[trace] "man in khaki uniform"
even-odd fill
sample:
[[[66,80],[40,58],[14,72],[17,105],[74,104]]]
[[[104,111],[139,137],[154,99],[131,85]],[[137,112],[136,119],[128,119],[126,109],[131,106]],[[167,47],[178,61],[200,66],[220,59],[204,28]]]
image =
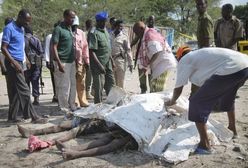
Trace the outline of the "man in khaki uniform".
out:
[[[115,24],[115,29],[111,35],[112,47],[112,57],[114,61],[115,66],[113,72],[114,70],[114,74],[116,85],[122,88],[124,88],[124,80],[126,68],[126,64],[128,63],[128,67],[131,73],[133,68],[131,50],[130,43],[127,35],[123,33],[123,21],[119,20],[117,20]]]
[[[201,48],[206,47],[210,47],[210,46],[213,41],[213,22],[210,16],[208,15],[207,10],[207,0],[195,0],[197,9],[199,14],[198,20],[197,33],[198,47]]]
[[[242,25],[239,19],[232,15],[233,11],[233,6],[230,4],[224,4],[222,8],[222,18],[218,19],[215,25],[215,29],[214,33],[215,39],[215,43],[216,47],[220,47],[227,48],[235,50],[237,50],[237,43],[242,37]]]

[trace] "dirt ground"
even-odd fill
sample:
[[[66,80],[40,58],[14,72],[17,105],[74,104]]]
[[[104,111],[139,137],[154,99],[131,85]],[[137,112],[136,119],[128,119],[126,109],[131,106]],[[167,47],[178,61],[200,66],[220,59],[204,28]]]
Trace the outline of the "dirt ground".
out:
[[[248,82],[239,90],[238,94],[240,98],[236,99],[236,109],[237,127],[239,135],[239,138],[227,143],[223,143],[218,146],[213,146],[216,151],[213,155],[191,155],[187,161],[172,165],[148,155],[138,151],[124,150],[118,150],[117,152],[95,157],[91,157],[81,158],[69,161],[64,161],[60,152],[54,147],[53,147],[32,153],[27,152],[27,139],[21,137],[17,130],[16,124],[7,123],[8,99],[7,95],[5,77],[0,75],[0,158],[0,168],[11,167],[48,167],[46,168],[54,167],[58,168],[67,167],[95,167],[99,168],[106,167],[145,167],[149,168],[154,167],[173,167],[177,168],[202,167],[221,167],[226,168],[237,167],[248,168],[248,86]],[[63,115],[58,112],[57,103],[51,103],[52,95],[53,97],[50,78],[47,72],[43,73],[43,78],[45,85],[43,89],[43,93],[40,97],[41,105],[34,107],[40,115],[49,115],[49,123],[44,126],[47,126],[58,123],[59,121],[63,120]],[[139,93],[139,85],[137,72],[131,74],[127,71],[126,82],[126,90],[135,93]],[[92,136],[80,137],[65,143],[72,145],[80,144],[96,137],[97,136],[91,135]],[[227,118],[225,113],[216,113],[211,115],[211,117],[223,123],[223,125],[227,126]],[[175,73],[171,73],[170,79],[168,81],[167,90],[172,91],[175,80]],[[61,133],[39,136],[41,139],[46,140],[50,139],[59,135],[63,135],[65,132]],[[27,123],[26,126],[30,128],[35,128],[42,127],[45,125],[33,124]],[[189,86],[187,86],[183,93],[185,96],[189,96]]]

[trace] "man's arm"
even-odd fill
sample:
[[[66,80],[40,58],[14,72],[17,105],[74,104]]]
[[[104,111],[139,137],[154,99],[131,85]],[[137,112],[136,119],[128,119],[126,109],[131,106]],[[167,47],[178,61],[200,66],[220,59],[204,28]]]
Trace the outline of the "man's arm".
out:
[[[178,99],[182,92],[183,88],[183,86],[179,87],[174,89],[172,98],[166,102],[165,103],[166,106],[170,106],[176,104],[176,100]]]
[[[235,20],[235,24],[234,22],[235,26],[234,24],[235,29],[234,36],[233,40],[229,43],[231,44],[228,44],[227,48],[230,48],[234,45],[240,40],[241,40],[243,35],[242,28],[242,24],[239,20]]]
[[[127,38],[124,42],[124,47],[123,47],[125,51],[125,53],[127,56],[128,66],[131,73],[133,69],[132,51],[131,53],[131,50],[130,43],[128,39],[128,36]]]
[[[105,68],[104,67],[100,62],[97,57],[95,53],[91,48],[89,51],[90,57],[92,57],[94,61],[94,62],[98,67],[102,73],[105,73]]]
[[[4,42],[2,42],[1,50],[6,59],[13,65],[17,72],[22,73],[23,73],[23,70],[20,64],[16,61],[15,61],[8,51],[8,44]]]
[[[58,55],[58,53],[57,49],[58,45],[57,43],[53,43],[52,46],[52,51],[51,49],[52,53],[53,57],[54,55],[54,60],[58,63],[59,69],[59,71],[64,73],[65,71],[64,70],[64,66],[62,64]]]
[[[139,42],[139,37],[135,35],[135,37],[132,41],[130,47],[131,45],[131,49],[136,43],[137,45],[138,40]]]
[[[202,42],[202,46],[200,47],[210,47],[212,41],[211,40],[214,32],[213,31],[213,25],[212,20],[207,19],[206,21],[205,19],[205,22],[203,26],[204,26],[204,31],[202,33],[204,34],[204,38]]]

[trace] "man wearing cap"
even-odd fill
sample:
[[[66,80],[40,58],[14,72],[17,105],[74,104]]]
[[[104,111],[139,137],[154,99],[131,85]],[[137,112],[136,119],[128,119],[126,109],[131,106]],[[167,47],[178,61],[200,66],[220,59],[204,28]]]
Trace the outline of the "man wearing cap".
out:
[[[52,36],[52,51],[54,58],[55,63],[54,64],[54,73],[57,93],[59,106],[61,111],[63,112],[74,111],[76,108],[75,104],[76,90],[76,73],[75,60],[73,46],[73,34],[71,28],[72,25],[75,17],[75,12],[69,9],[66,9],[63,14],[64,19],[59,25],[54,28]]]
[[[103,88],[105,89],[107,96],[111,89],[114,84],[114,80],[113,75],[111,57],[111,48],[110,44],[109,35],[105,27],[108,16],[107,12],[100,12],[95,15],[96,22],[96,29],[93,29],[89,34],[89,44],[90,62],[92,73],[93,79],[94,99],[94,103],[98,103],[102,102],[102,96]]]
[[[112,49],[112,57],[114,61],[115,66],[114,69],[114,74],[116,85],[122,88],[124,88],[124,80],[126,68],[127,65],[129,69],[131,73],[132,72],[133,66],[132,61],[132,57],[130,44],[128,36],[123,32],[123,21],[121,20],[117,20],[115,23],[115,30],[111,33]]]
[[[85,107],[89,106],[89,104],[86,98],[86,89],[85,85],[86,69],[89,68],[89,53],[87,39],[84,32],[80,29],[78,28],[79,24],[79,21],[78,16],[75,16],[74,23],[73,21],[72,29],[74,36],[74,50],[76,61],[76,84],[78,100],[81,107]]]
[[[217,103],[218,105],[219,111],[227,111],[229,123],[228,127],[233,133],[235,138],[237,135],[235,124],[235,109],[234,104],[237,91],[245,82],[248,78],[248,57],[244,54],[229,49],[219,48],[205,48],[189,52],[190,50],[187,47],[180,49],[181,51],[176,55],[179,61],[177,69],[177,74],[176,85],[171,99],[164,104],[169,106],[175,104],[177,99],[181,95],[183,87],[189,81],[200,88],[193,94],[189,97],[189,120],[195,122],[197,128],[200,135],[200,141],[196,150],[195,153],[204,154],[211,154],[211,149],[208,138],[206,125],[209,115]]]

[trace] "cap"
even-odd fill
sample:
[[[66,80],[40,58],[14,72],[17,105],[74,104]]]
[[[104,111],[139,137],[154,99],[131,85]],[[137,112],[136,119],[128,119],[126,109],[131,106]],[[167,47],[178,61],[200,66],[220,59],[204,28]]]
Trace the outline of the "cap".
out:
[[[183,47],[179,47],[176,54],[177,60],[180,60],[184,55],[190,51],[191,51],[190,47],[186,46],[181,46]]]
[[[78,25],[79,27],[79,20],[78,16],[75,16],[74,20],[72,25]]]
[[[98,12],[95,16],[96,21],[107,20],[108,16],[108,13],[104,11],[100,11],[102,12]]]

